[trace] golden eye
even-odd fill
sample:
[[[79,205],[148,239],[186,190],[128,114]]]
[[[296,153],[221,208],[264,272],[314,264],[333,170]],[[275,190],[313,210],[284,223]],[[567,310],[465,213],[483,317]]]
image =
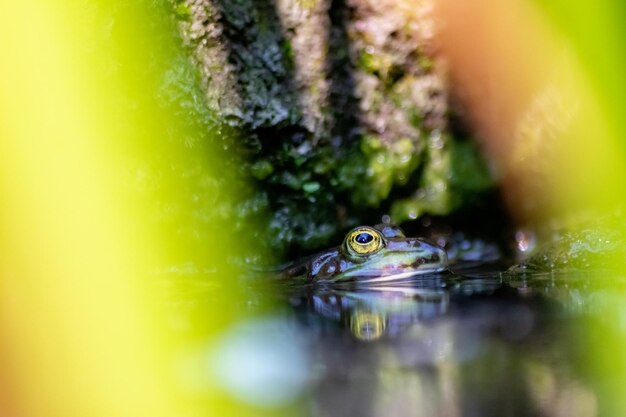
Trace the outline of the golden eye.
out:
[[[351,317],[350,324],[351,331],[358,339],[366,341],[372,341],[378,339],[383,335],[385,328],[385,317],[383,314],[374,312],[365,312],[357,310]]]
[[[357,255],[369,255],[378,252],[383,246],[383,242],[380,233],[374,229],[369,227],[359,227],[348,233],[346,237],[346,245],[349,251]]]

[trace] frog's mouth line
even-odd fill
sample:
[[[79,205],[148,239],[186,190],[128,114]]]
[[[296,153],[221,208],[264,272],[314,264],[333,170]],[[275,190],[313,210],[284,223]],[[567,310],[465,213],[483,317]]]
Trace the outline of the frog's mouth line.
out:
[[[352,281],[366,283],[392,281],[420,275],[436,274],[447,269],[447,257],[444,251],[440,249],[437,253],[433,253],[429,256],[417,256],[411,261],[394,265],[389,265],[380,269],[356,271],[353,273],[348,272],[343,279],[338,281]]]
[[[441,268],[425,269],[421,270],[417,269],[409,270],[388,275],[373,276],[357,277],[353,277],[359,282],[366,283],[383,282],[403,279],[408,278],[415,276],[420,275],[436,274],[445,270],[447,268],[444,266],[439,267]]]
[[[447,269],[447,257],[444,251],[440,252],[442,253],[434,254],[429,258],[419,257],[412,262],[391,268],[387,271],[383,270],[380,275],[373,275],[354,278],[360,282],[381,282],[398,280],[419,275],[436,274]]]

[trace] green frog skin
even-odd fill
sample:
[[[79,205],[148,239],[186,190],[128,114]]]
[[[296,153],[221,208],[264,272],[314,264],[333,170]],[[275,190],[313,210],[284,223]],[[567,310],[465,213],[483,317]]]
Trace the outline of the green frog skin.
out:
[[[374,227],[364,226],[359,226],[348,232],[341,246],[327,250],[291,264],[282,270],[281,276],[285,278],[304,278],[309,282],[341,282],[348,281],[369,282],[388,281],[421,274],[434,273],[442,271],[447,267],[447,253],[440,247],[417,238],[407,238],[399,227],[388,224],[382,224]]]

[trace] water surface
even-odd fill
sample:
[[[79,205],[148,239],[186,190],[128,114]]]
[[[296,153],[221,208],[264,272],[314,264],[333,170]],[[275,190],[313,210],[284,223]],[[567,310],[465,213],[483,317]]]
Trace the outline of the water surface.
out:
[[[602,357],[601,345],[626,346],[626,308],[621,306],[625,287],[609,273],[573,271],[565,272],[508,274],[496,269],[483,267],[462,272],[420,276],[395,282],[364,285],[277,285],[272,292],[252,292],[246,303],[258,304],[271,300],[277,307],[268,314],[252,319],[230,331],[223,348],[233,365],[218,352],[221,376],[234,395],[245,401],[268,407],[297,403],[299,415],[322,416],[578,416],[619,415],[623,405],[619,392],[626,369],[622,357]]]

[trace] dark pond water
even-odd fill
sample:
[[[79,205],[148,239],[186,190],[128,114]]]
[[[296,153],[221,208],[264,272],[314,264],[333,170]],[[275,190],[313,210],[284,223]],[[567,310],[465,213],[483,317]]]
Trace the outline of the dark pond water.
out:
[[[297,404],[298,415],[323,416],[577,416],[622,415],[626,390],[624,355],[614,353],[626,345],[626,309],[623,305],[624,287],[622,281],[607,273],[575,272],[510,274],[484,267],[477,271],[422,276],[377,285],[307,286],[279,286],[267,295],[255,295],[257,303],[267,296],[278,308],[242,323],[229,330],[213,353],[217,380],[240,400],[261,407]]]

